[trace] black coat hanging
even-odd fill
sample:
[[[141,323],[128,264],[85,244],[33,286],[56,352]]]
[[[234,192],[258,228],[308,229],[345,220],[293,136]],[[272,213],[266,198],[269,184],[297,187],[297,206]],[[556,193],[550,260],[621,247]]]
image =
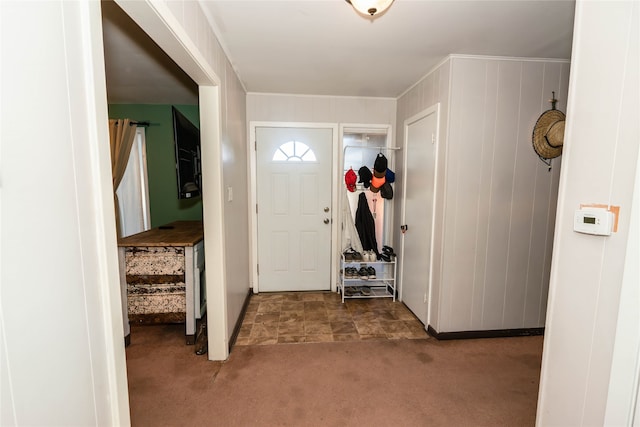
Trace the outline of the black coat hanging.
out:
[[[367,199],[365,194],[362,191],[359,195],[358,205],[355,217],[355,225],[362,244],[363,250],[373,250],[378,255],[378,251],[375,230],[375,221],[369,207]]]

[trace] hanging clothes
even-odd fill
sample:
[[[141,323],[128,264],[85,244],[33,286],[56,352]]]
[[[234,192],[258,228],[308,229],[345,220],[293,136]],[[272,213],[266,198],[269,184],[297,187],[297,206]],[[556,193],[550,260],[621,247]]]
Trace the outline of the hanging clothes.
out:
[[[342,250],[344,251],[350,247],[356,251],[362,253],[363,249],[357,230],[355,226],[354,218],[347,193],[343,191],[343,217]]]
[[[359,196],[358,205],[355,218],[355,225],[362,244],[363,250],[373,250],[379,256],[375,231],[375,221],[369,207],[366,196],[363,191]]]

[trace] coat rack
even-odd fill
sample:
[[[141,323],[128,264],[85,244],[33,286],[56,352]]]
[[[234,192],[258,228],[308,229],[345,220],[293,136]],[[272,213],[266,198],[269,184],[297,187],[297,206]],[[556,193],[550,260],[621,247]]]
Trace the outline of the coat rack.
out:
[[[401,147],[397,147],[375,146],[358,146],[348,145],[344,147],[342,159],[346,158],[346,153],[347,149],[352,148],[371,150],[378,150],[381,154],[383,150],[386,151],[397,151],[402,149]],[[344,172],[345,172],[349,169],[344,169],[343,173]],[[352,164],[350,167],[352,168]]]

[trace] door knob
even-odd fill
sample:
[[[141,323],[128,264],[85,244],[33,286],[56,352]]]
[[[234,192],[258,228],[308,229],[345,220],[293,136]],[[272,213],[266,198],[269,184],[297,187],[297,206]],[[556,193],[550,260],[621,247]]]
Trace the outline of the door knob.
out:
[[[325,218],[323,222],[325,223],[323,224],[329,224],[330,220],[327,218]]]
[[[325,207],[324,210],[325,214],[327,211],[328,213],[330,209],[328,208],[330,207]]]

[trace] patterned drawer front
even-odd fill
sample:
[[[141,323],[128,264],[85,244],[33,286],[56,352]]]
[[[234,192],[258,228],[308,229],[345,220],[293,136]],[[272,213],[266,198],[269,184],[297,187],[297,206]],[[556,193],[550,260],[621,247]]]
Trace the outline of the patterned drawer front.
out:
[[[152,284],[129,284],[127,291],[129,297],[133,297],[145,295],[160,295],[164,294],[168,295],[179,294],[185,294],[185,283]]]
[[[126,275],[184,275],[185,271],[184,258],[184,247],[127,247],[125,254]]]
[[[186,313],[186,294],[183,287],[168,286],[164,287],[154,286],[144,288],[138,287],[129,287],[128,296],[128,311],[130,315],[141,314],[174,313]]]

